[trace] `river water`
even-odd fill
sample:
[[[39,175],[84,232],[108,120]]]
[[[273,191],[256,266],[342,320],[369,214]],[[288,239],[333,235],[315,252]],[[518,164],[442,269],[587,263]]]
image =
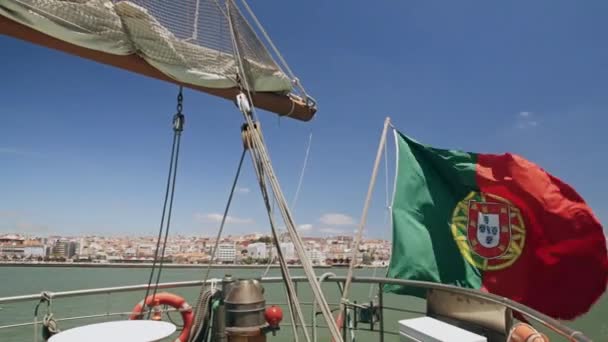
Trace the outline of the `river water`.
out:
[[[140,284],[147,283],[150,269],[142,268],[98,268],[76,267],[0,267],[0,297],[39,293],[43,291],[59,291]],[[59,299],[53,302],[52,309],[55,319],[81,315],[100,314],[108,312],[130,312],[135,304],[143,298],[144,292],[135,292]],[[425,310],[425,302],[417,298],[384,294],[384,305],[409,311],[403,312],[385,311],[385,341],[398,341],[398,320],[416,317]],[[567,324],[574,328],[582,331],[595,341],[608,341],[608,296],[604,296],[589,313],[576,320]],[[281,303],[285,317],[276,338],[269,335],[269,341],[292,341],[287,307],[283,284],[265,284],[266,303]],[[8,303],[0,307],[0,326],[31,321],[36,302]],[[185,269],[168,268],[163,270],[161,282],[195,280],[200,280],[204,274],[204,269],[193,268]],[[34,341],[34,331],[32,326],[0,329],[0,342]],[[212,269],[210,276],[220,278],[227,273],[240,278],[259,277],[264,273],[264,269]],[[370,301],[370,291],[373,297],[377,292],[377,287],[370,289],[370,285],[354,284],[351,290],[351,299],[360,303]],[[107,320],[126,319],[122,317],[106,317],[73,321],[59,321],[59,327],[63,330],[79,325]],[[335,284],[324,284],[323,289],[328,302],[336,304],[339,300],[339,292]],[[171,292],[184,296],[191,305],[195,302],[198,292],[196,288],[171,290]],[[311,302],[312,298],[308,285],[300,284],[298,290],[298,298],[302,303]],[[379,341],[377,332],[362,332],[356,332],[357,341]],[[332,272],[338,275],[345,275],[346,268],[317,269],[317,275],[327,272]],[[312,323],[312,313],[309,306],[304,306],[304,313],[307,324]],[[356,269],[356,275],[372,276],[374,271],[370,269]],[[319,341],[330,341],[326,331],[319,331]],[[278,269],[271,269],[267,276],[280,276]],[[302,269],[292,269],[292,275],[303,275]],[[173,313],[174,320],[179,321],[179,316]],[[369,324],[360,324],[360,327],[369,328]],[[382,276],[384,271],[378,271],[376,276]],[[560,341],[555,337],[551,336],[553,341]],[[317,319],[323,320],[320,314]]]

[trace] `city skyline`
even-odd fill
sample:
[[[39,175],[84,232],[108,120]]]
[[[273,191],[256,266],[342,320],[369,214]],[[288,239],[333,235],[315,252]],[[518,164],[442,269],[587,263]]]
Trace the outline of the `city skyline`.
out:
[[[70,237],[62,236],[38,237],[29,237],[13,234],[0,235],[0,261],[22,261],[35,262],[61,261],[101,263],[150,262],[158,256],[156,237],[113,237],[91,236]],[[270,236],[262,234],[248,234],[237,236],[227,236],[220,239],[216,250],[215,237],[197,237],[173,236],[168,238],[166,246],[159,245],[164,254],[163,258],[172,263],[197,264],[213,262],[231,264],[266,264],[278,262],[277,247]],[[353,237],[347,236],[335,236],[331,237],[303,237],[306,256],[316,265],[343,264],[352,258]],[[390,257],[391,241],[378,239],[363,239],[356,254],[358,262],[370,265],[374,263],[385,265]],[[299,264],[299,259],[292,242],[288,241],[287,235],[280,235],[278,244],[286,261]]]

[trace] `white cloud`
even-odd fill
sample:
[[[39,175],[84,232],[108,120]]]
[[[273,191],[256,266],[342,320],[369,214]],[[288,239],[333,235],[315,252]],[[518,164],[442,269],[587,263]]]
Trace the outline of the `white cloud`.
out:
[[[344,232],[345,231],[340,229],[334,228],[322,228],[318,230],[321,231],[319,232],[330,234],[343,234]]]
[[[527,111],[518,112],[516,124],[517,128],[522,129],[530,129],[538,126],[539,124],[538,120],[536,119],[537,115],[535,113]]]
[[[301,231],[309,231],[313,229],[313,225],[311,224],[302,224],[298,226],[298,230]]]
[[[250,189],[247,187],[237,187],[235,190],[237,193],[246,194],[250,193]]]
[[[197,221],[204,222],[211,222],[218,223],[222,221],[223,215],[218,213],[206,213],[208,214],[195,213],[193,218]],[[226,224],[253,224],[254,220],[250,218],[242,218],[231,216],[226,216]]]
[[[356,223],[354,219],[350,216],[344,214],[338,213],[326,213],[321,216],[319,220],[322,223],[328,225],[355,225]]]

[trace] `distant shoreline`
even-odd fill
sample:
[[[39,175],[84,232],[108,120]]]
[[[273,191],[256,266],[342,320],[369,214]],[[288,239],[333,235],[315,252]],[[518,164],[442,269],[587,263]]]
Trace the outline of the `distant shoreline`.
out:
[[[91,263],[69,262],[0,262],[0,267],[67,267],[96,268],[150,268],[153,263]],[[232,268],[239,268],[262,269],[267,268],[269,265],[252,265],[230,264],[214,264],[210,267],[215,269]],[[188,269],[205,268],[210,266],[207,264],[187,264],[163,263],[164,268]],[[348,265],[314,265],[313,268],[348,268]],[[387,266],[381,266],[363,265],[357,267],[364,268],[385,267]],[[289,265],[289,268],[302,268],[302,265]],[[279,264],[271,264],[269,268],[278,268]]]

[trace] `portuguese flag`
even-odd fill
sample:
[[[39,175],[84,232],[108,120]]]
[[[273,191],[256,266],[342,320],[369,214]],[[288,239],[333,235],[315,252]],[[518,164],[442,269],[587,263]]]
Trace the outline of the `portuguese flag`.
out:
[[[605,291],[608,278],[608,260],[605,236],[601,225],[588,206],[574,189],[531,162],[514,154],[492,155],[434,148],[417,142],[395,130],[398,151],[397,172],[392,211],[393,233],[393,249],[387,277],[435,282],[482,290],[512,299],[557,319],[572,319],[588,311],[593,304]],[[386,292],[424,296],[420,290],[395,285],[385,287]]]

